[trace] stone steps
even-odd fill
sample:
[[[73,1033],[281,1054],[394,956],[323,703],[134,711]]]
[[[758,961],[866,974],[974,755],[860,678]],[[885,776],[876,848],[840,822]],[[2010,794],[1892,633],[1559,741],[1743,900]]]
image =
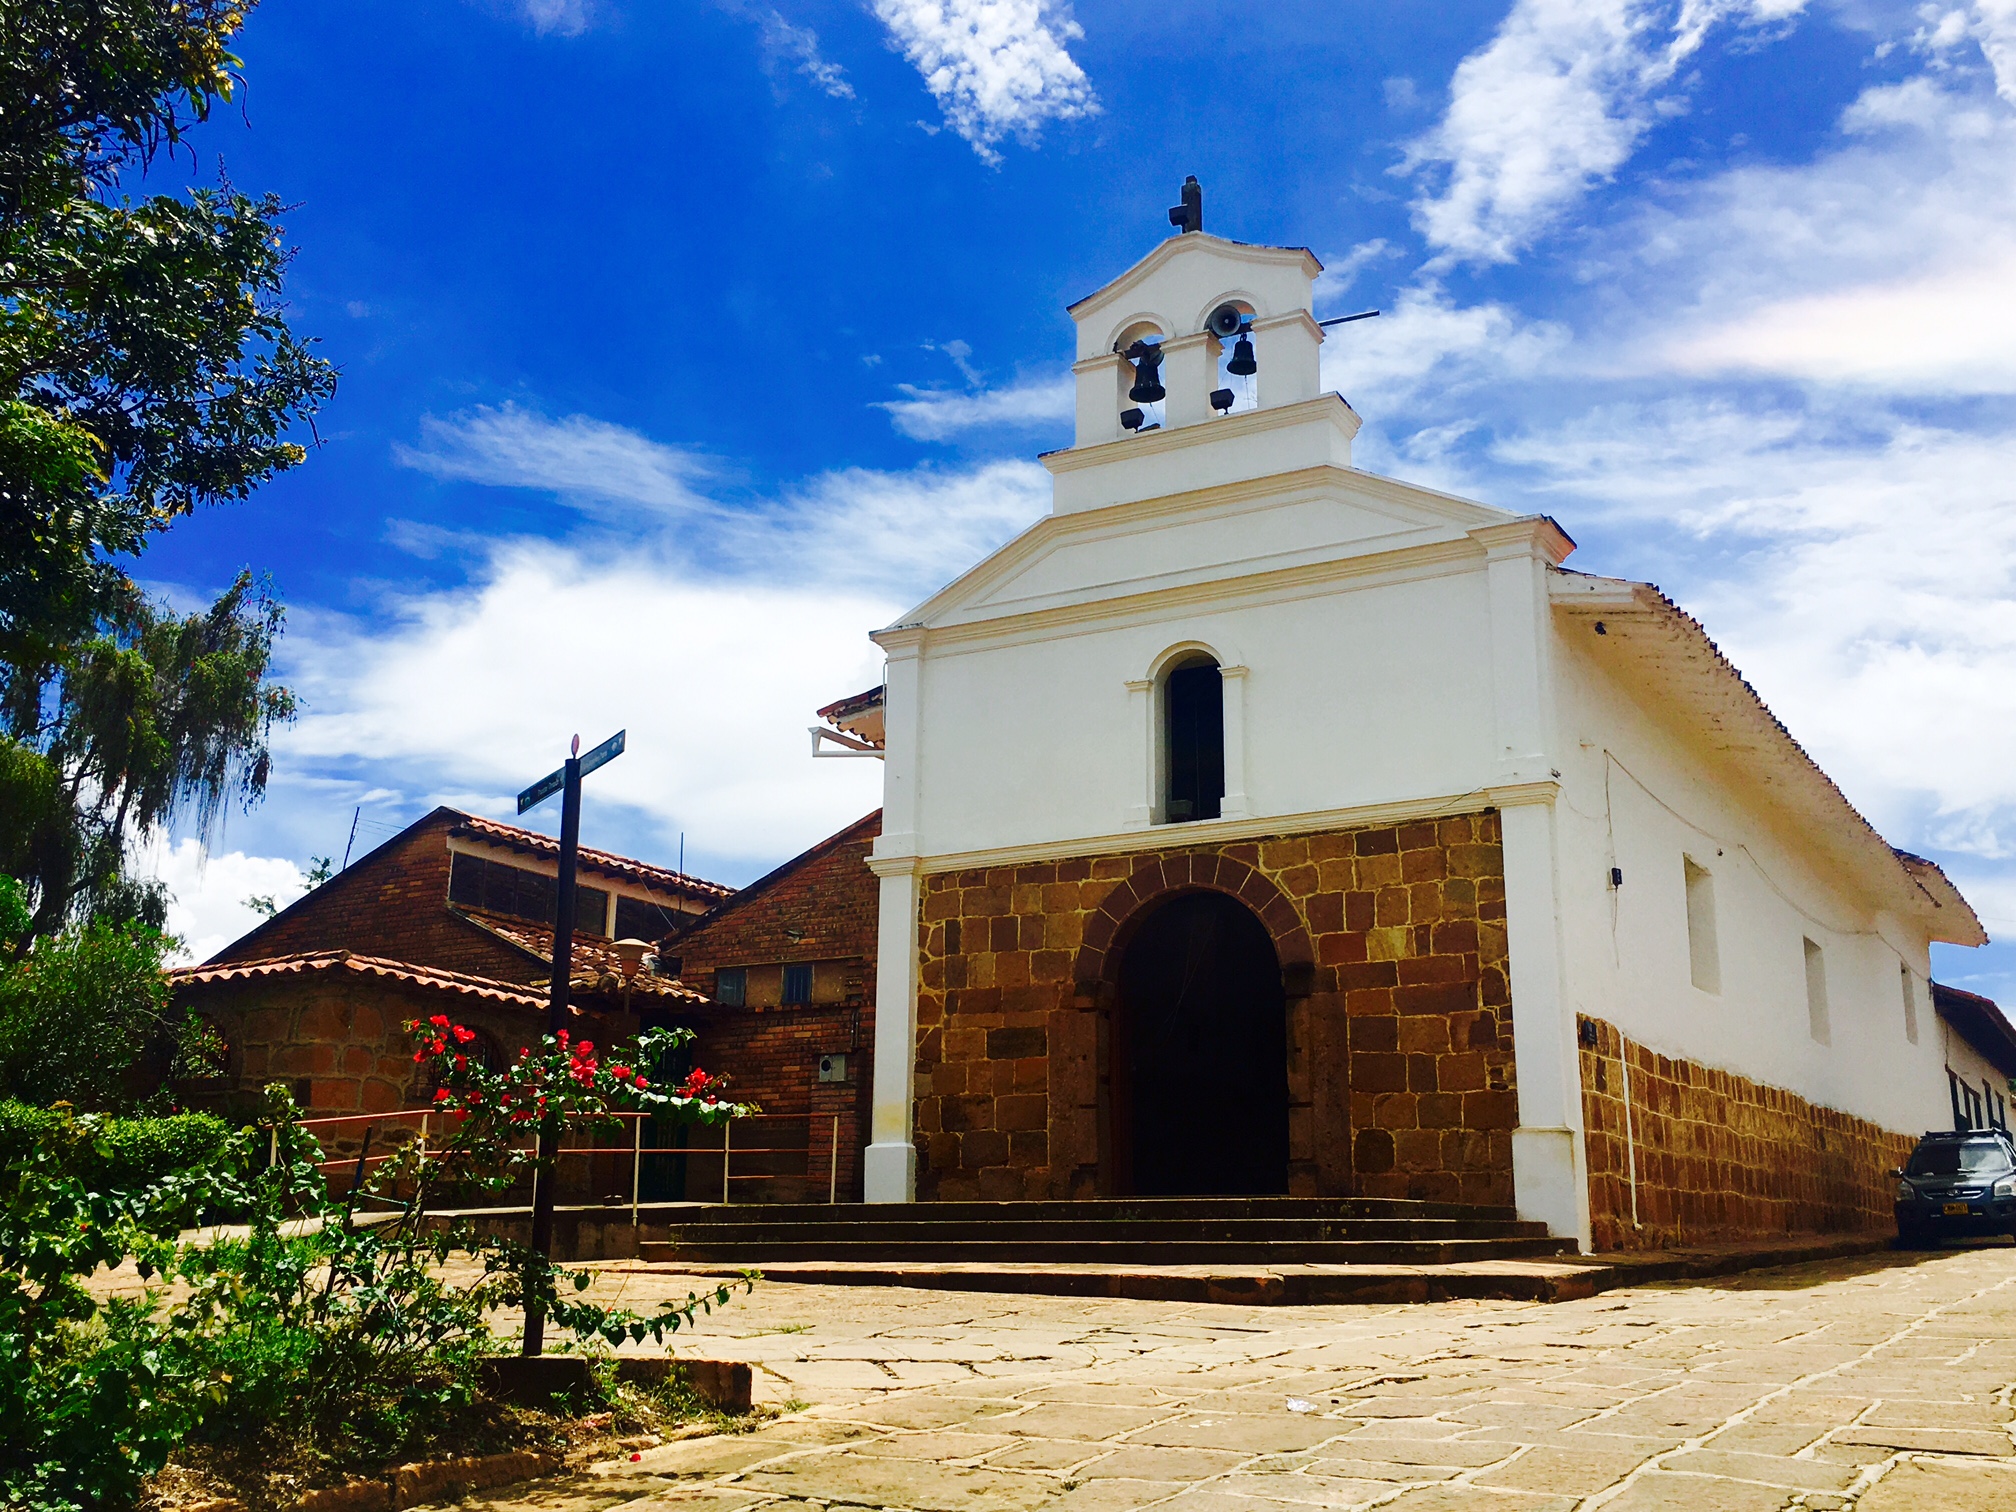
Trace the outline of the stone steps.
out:
[[[1388,1200],[1267,1198],[1112,1199],[1099,1202],[959,1203],[864,1207],[721,1206],[680,1210],[661,1238],[642,1241],[639,1257],[654,1263],[733,1264],[928,1264],[1023,1263],[1107,1267],[1273,1264],[1363,1265],[1449,1265],[1491,1260],[1544,1258],[1573,1251],[1572,1241],[1549,1238],[1543,1225],[1518,1220],[1506,1210]]]

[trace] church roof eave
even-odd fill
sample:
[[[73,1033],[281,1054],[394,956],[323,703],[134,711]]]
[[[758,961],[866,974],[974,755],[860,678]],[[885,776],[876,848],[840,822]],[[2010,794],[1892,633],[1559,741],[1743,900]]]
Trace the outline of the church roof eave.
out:
[[[1810,755],[1696,621],[1655,586],[1630,580],[1598,577],[1556,567],[1552,577],[1552,601],[1558,613],[1605,625],[1606,658],[1632,663],[1641,676],[1656,683],[1667,707],[1720,755],[1749,768],[1766,800],[1805,824],[1844,859],[1863,867],[1900,912],[1924,925],[1933,940],[1972,947],[1987,943],[1987,935],[1972,907],[1935,864],[1892,847]]]

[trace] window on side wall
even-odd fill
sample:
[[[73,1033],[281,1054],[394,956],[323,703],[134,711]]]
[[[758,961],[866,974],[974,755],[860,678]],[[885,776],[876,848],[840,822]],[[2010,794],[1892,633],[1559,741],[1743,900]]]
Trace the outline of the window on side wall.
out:
[[[1917,1044],[1919,1036],[1916,987],[1913,973],[1907,964],[1900,963],[1900,984],[1905,1035],[1908,1043]]]
[[[721,1005],[732,1007],[746,1006],[747,994],[747,969],[743,967],[720,968],[716,973],[715,998]]]
[[[786,1006],[809,1005],[812,1000],[813,968],[810,964],[788,964],[783,967],[782,978],[781,1003]]]
[[[1810,1036],[1817,1044],[1831,1045],[1831,1028],[1824,953],[1822,947],[1810,938],[1804,938],[1803,943],[1806,991]]]
[[[1683,857],[1691,985],[1702,991],[1719,995],[1721,988],[1713,879],[1711,873],[1691,858]]]
[[[1163,724],[1166,758],[1164,819],[1170,823],[1219,818],[1224,787],[1223,681],[1218,663],[1202,653],[1182,661],[1165,675],[1163,689]]]

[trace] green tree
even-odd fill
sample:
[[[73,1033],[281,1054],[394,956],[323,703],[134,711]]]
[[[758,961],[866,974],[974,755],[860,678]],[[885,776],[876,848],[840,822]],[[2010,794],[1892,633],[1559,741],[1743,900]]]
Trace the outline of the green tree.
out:
[[[0,962],[0,1096],[43,1108],[62,1100],[82,1110],[128,1112],[161,1100],[164,1076],[208,1073],[215,1053],[213,1032],[201,1021],[175,1011],[162,967],[173,940],[143,925],[96,923],[76,925],[38,939],[18,959]],[[25,907],[19,883],[0,875],[0,919],[16,934],[25,932]]]
[[[280,296],[288,260],[277,196],[247,197],[228,184],[132,199],[121,184],[174,163],[190,129],[235,94],[237,61],[227,46],[251,6],[243,0],[0,0],[0,863],[32,891],[31,935],[52,933],[74,918],[161,920],[161,898],[125,877],[123,858],[139,834],[188,812],[206,832],[231,800],[254,801],[266,784],[270,728],[293,713],[292,695],[265,680],[281,606],[244,573],[208,612],[178,618],[137,591],[126,566],[161,531],[201,506],[239,499],[306,456],[292,435],[334,391],[335,371],[289,328]]]

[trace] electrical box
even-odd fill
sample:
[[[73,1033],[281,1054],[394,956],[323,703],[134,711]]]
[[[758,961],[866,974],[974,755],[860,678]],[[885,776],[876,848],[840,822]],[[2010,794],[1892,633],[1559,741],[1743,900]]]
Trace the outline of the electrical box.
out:
[[[830,1054],[821,1056],[819,1060],[817,1080],[821,1083],[846,1083],[848,1079],[847,1054]]]

